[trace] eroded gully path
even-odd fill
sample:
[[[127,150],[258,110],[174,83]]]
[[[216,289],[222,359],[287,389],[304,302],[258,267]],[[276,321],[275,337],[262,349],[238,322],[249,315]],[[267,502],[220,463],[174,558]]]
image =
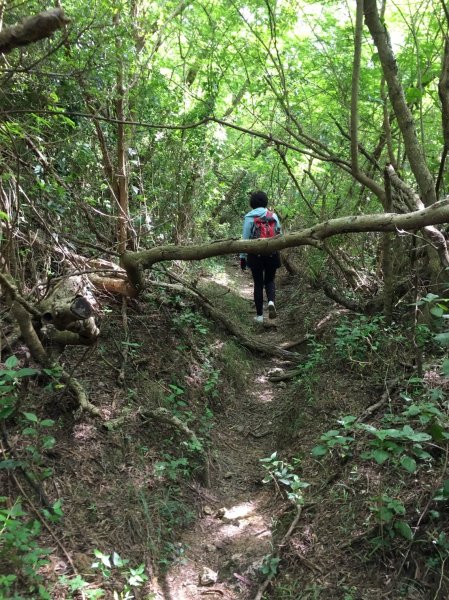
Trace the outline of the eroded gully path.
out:
[[[249,390],[234,400],[219,417],[219,424],[212,432],[213,443],[211,451],[210,476],[210,487],[192,486],[192,494],[197,505],[198,518],[192,528],[180,534],[179,544],[183,551],[183,559],[169,571],[165,579],[159,580],[157,600],[197,600],[203,598],[231,600],[246,600],[254,598],[261,579],[260,567],[264,558],[273,551],[272,540],[273,521],[282,504],[274,496],[272,490],[260,484],[263,474],[259,460],[270,455],[276,448],[277,428],[276,424],[282,411],[282,390],[266,378],[270,369],[281,366],[278,359],[262,357],[253,363],[252,385]],[[244,318],[253,319],[251,277],[230,265],[228,269],[229,278],[223,282],[247,300],[248,310]],[[276,326],[258,330],[266,342],[270,338],[275,346],[282,340],[284,327],[281,314],[276,321]],[[209,573],[209,569],[218,575],[216,582],[205,585]]]

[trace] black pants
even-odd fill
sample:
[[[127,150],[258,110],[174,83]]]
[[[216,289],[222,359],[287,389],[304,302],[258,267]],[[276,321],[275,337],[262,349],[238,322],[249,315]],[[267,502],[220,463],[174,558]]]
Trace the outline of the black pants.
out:
[[[276,271],[280,266],[280,259],[278,253],[274,253],[266,256],[258,255],[248,255],[247,263],[251,270],[254,282],[254,300],[256,308],[256,312],[258,316],[263,315],[263,291],[265,287],[267,301],[275,301],[275,277]]]

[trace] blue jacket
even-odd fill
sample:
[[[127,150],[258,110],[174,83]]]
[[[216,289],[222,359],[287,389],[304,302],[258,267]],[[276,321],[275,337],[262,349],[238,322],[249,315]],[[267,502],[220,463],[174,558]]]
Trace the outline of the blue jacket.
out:
[[[260,208],[253,209],[246,214],[244,218],[242,238],[246,240],[250,239],[251,231],[255,216],[264,216],[268,210],[267,208],[259,207]],[[275,233],[277,235],[281,234],[281,226],[277,215],[274,212],[273,215],[276,221]],[[247,253],[241,253],[239,258],[247,258]]]

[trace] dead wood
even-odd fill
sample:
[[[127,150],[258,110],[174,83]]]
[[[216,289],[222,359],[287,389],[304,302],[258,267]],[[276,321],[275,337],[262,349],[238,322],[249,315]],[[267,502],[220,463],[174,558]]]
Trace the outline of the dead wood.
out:
[[[6,54],[16,48],[28,45],[42,39],[50,37],[57,29],[60,29],[69,22],[61,8],[52,9],[44,11],[34,16],[26,18],[22,23],[3,29],[0,33],[0,53]]]
[[[132,298],[137,296],[137,291],[131,283],[119,275],[115,277],[106,277],[95,274],[88,274],[89,279],[96,289],[100,291]]]
[[[114,262],[96,257],[88,257],[75,253],[66,246],[62,244],[52,244],[50,245],[36,235],[30,242],[31,245],[35,245],[40,247],[46,252],[57,255],[63,261],[64,265],[67,269],[68,273],[61,278],[65,278],[77,275],[77,273],[70,273],[74,268],[81,271],[86,274],[90,282],[100,291],[130,297],[135,297],[137,293],[133,285],[128,281],[126,271]],[[101,273],[108,274],[103,276]]]
[[[45,368],[50,369],[54,369],[57,365],[53,362],[43,346],[32,323],[30,315],[24,307],[15,300],[11,307],[11,312],[18,323],[21,331],[21,336],[28,347],[34,359]],[[89,402],[87,394],[82,385],[73,377],[62,369],[59,376],[61,380],[75,396],[81,409],[86,411],[95,416],[101,416],[100,411]]]
[[[97,306],[96,300],[86,276],[74,276],[58,279],[52,286],[43,300],[37,306],[43,325],[53,327],[59,332],[68,332],[68,335],[53,335],[53,339],[59,338],[59,342],[65,344],[93,345],[97,340],[99,333],[99,329],[95,323],[94,312]]]

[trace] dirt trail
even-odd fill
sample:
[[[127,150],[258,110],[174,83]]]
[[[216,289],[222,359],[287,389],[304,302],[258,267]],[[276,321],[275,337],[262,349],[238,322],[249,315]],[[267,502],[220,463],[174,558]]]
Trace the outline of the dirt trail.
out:
[[[276,448],[276,419],[282,411],[282,396],[280,389],[267,380],[269,369],[279,366],[279,360],[260,357],[253,375],[253,383],[248,392],[235,400],[220,417],[220,422],[213,432],[213,445],[210,455],[210,488],[197,488],[192,491],[197,497],[199,518],[193,528],[184,533],[179,540],[180,548],[184,549],[183,560],[174,567],[160,585],[158,600],[195,600],[202,598],[233,600],[244,600],[254,597],[261,575],[259,569],[265,556],[272,552],[272,522],[275,511],[275,502],[272,491],[267,489],[261,482],[264,473],[259,460],[270,455]],[[242,318],[252,319],[252,283],[249,275],[232,270],[232,287],[244,298],[248,300],[248,311]],[[276,345],[282,336],[282,316],[275,321],[267,323],[264,328],[255,324],[253,330],[266,339],[268,334]],[[218,573],[218,581],[209,585],[201,585],[200,578],[208,569]]]

